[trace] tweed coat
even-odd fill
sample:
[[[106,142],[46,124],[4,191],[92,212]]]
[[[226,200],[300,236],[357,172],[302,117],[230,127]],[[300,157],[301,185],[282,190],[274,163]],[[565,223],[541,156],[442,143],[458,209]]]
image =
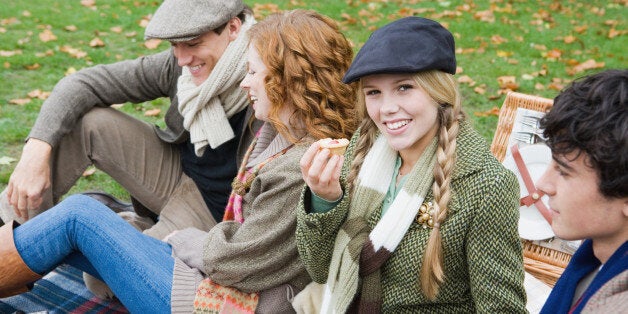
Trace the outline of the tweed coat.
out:
[[[456,150],[457,160],[455,164],[452,183],[453,196],[450,203],[448,218],[441,224],[445,279],[435,300],[429,301],[420,291],[419,274],[430,230],[422,228],[415,220],[393,254],[381,268],[383,312],[424,313],[525,313],[526,297],[523,285],[524,274],[522,249],[517,229],[519,214],[519,188],[517,180],[513,173],[507,170],[490,154],[486,142],[467,123],[462,122]],[[310,213],[311,193],[306,187],[303,191],[297,214],[297,244],[300,255],[314,281],[321,283],[326,282],[336,234],[347,216],[350,201],[348,194],[331,210],[325,213]],[[354,152],[358,131],[353,137],[347,150],[341,181],[346,177]],[[367,222],[373,228],[380,218],[381,210],[374,212]],[[431,191],[426,197],[426,201],[434,201]]]

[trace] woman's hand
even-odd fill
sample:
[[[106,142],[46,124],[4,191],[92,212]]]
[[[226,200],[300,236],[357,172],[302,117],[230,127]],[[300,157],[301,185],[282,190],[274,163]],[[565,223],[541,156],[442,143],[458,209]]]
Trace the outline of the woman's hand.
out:
[[[319,197],[329,201],[335,201],[339,199],[343,193],[339,178],[344,160],[344,156],[334,155],[330,154],[329,149],[321,149],[319,143],[315,142],[310,147],[303,156],[300,161],[300,166],[303,178],[305,182],[309,187],[311,191]]]

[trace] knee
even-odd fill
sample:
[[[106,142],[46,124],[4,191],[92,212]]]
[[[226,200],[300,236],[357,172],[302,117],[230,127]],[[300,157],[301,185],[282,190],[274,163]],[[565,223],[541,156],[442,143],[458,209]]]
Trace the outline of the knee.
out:
[[[100,216],[108,214],[111,210],[101,203],[91,197],[80,194],[76,194],[68,197],[54,207],[58,207],[60,212],[66,212],[70,216],[74,218],[89,219],[98,220]]]
[[[84,115],[81,119],[80,126],[83,130],[83,132],[91,133],[108,128],[110,128],[116,124],[112,123],[112,122],[119,113],[116,109],[108,108],[94,107],[86,113]]]

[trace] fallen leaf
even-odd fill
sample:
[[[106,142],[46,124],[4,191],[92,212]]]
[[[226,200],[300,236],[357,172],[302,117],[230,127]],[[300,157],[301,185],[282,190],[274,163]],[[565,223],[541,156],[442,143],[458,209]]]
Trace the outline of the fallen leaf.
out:
[[[144,114],[144,116],[150,117],[154,117],[159,115],[161,113],[161,109],[157,108],[155,109],[147,110]]]
[[[137,35],[137,32],[133,31],[131,32],[129,32],[125,33],[125,37],[129,38],[134,37]]]
[[[561,83],[555,82],[553,82],[548,85],[548,89],[559,91],[561,91],[564,87],[565,85]]]
[[[545,86],[544,85],[540,83],[536,83],[535,86],[534,86],[536,90],[545,90]]]
[[[22,54],[22,52],[21,50],[17,50],[11,51],[0,50],[0,57],[11,57],[15,55]]]
[[[40,90],[39,88],[28,93],[28,97],[33,98],[37,98],[43,100],[47,99],[49,97],[50,93],[51,92],[45,92]]]
[[[570,35],[566,36],[565,36],[563,40],[566,44],[570,44],[576,41],[578,39],[574,36]]]
[[[74,32],[78,30],[77,26],[73,25],[67,25],[69,26],[65,26],[64,29],[65,30],[70,32]]]
[[[0,20],[0,25],[10,25],[14,24],[19,23],[19,21],[18,19],[14,17],[10,17],[10,18]]]
[[[604,22],[604,26],[605,25],[613,27],[618,25],[620,23],[616,20],[605,20]]]
[[[40,64],[36,63],[35,64],[29,65],[25,65],[24,68],[28,70],[35,70],[40,68]]]
[[[69,46],[66,45],[59,48],[61,49],[58,49],[62,52],[67,53],[72,57],[79,59],[83,58],[88,55],[87,54],[87,53],[82,51],[79,49],[73,48]]]
[[[139,23],[138,23],[140,27],[145,28],[148,24],[150,20],[151,17],[149,16],[144,16],[140,21]]]
[[[611,39],[615,37],[623,35],[628,34],[628,30],[625,30],[619,31],[614,28],[610,29],[608,34],[608,38]]]
[[[66,76],[76,72],[78,71],[73,67],[71,67],[67,69],[64,74]]]
[[[11,64],[7,61],[6,60],[3,64],[3,66],[5,69],[9,69],[11,66]]]
[[[7,32],[6,28],[2,27],[0,27],[0,33],[6,33]]]
[[[522,77],[523,80],[533,80],[535,76],[534,76],[530,74],[523,74]]]
[[[82,5],[86,7],[90,8],[94,7],[96,3],[95,0],[82,0],[80,1],[81,5]]]
[[[474,14],[474,18],[484,22],[492,23],[495,22],[495,17],[492,11],[488,10],[484,11],[479,11]]]
[[[341,18],[343,18],[346,24],[353,25],[357,23],[357,20],[353,17],[350,15],[346,13],[342,13],[341,16]]]
[[[515,83],[516,81],[516,77],[514,76],[501,76],[497,78],[498,84],[499,82],[500,87],[511,83]]]
[[[122,107],[124,104],[114,104],[110,105],[110,107],[117,109]]]
[[[111,31],[114,33],[122,33],[123,30],[122,27],[118,26],[114,26],[116,27],[111,27],[110,30]]]
[[[470,76],[466,75],[463,75],[458,77],[458,82],[462,84],[467,84],[471,87],[475,85],[476,83]]]
[[[46,29],[40,33],[39,36],[40,40],[44,42],[47,42],[56,40],[57,38],[50,29]]]
[[[588,70],[602,68],[605,66],[605,62],[597,62],[593,59],[589,59],[589,60],[577,65],[572,68],[567,70],[568,75],[574,75],[581,72]]]
[[[145,41],[144,46],[148,49],[152,50],[157,48],[162,41],[159,39],[154,38]]]
[[[1,158],[0,156],[0,165],[9,165],[14,162],[18,160],[17,159],[10,157],[6,156],[2,156]]]
[[[491,36],[491,43],[497,45],[508,42],[508,40],[504,38],[499,35],[495,35]]]
[[[480,87],[476,87],[472,90],[478,94],[481,94],[482,95],[486,93],[486,92],[485,88]]]
[[[31,102],[31,99],[29,98],[24,98],[22,99],[13,99],[9,101],[9,104],[22,105],[24,105]]]
[[[22,14],[24,17],[28,17],[32,16],[31,12],[26,10],[22,12]]]
[[[96,171],[96,169],[92,167],[91,167],[87,169],[82,173],[82,177],[87,177],[93,175]]]
[[[576,32],[576,33],[581,34],[585,32],[588,28],[587,24],[582,26],[577,26],[572,29]]]
[[[514,91],[518,90],[519,86],[516,82],[516,77],[514,76],[501,76],[497,78],[498,83],[501,90]]]
[[[544,45],[536,44],[535,43],[532,47],[537,50],[542,51],[546,51],[547,49],[548,48]]]
[[[97,38],[92,39],[89,44],[90,47],[94,47],[95,48],[100,47],[104,47],[105,45],[105,44],[100,38],[96,37]]]
[[[35,52],[35,56],[41,58],[49,56],[53,56],[54,55],[54,51],[50,49],[44,52],[36,53]]]
[[[498,57],[504,57],[504,58],[512,56],[515,53],[508,51],[499,50],[496,52]]]
[[[562,53],[561,51],[555,48],[550,50],[545,54],[545,56],[546,58],[551,59],[558,59],[561,57]]]
[[[499,111],[501,110],[497,107],[493,107],[487,111],[481,112],[474,112],[474,115],[480,117],[495,116],[499,116]]]

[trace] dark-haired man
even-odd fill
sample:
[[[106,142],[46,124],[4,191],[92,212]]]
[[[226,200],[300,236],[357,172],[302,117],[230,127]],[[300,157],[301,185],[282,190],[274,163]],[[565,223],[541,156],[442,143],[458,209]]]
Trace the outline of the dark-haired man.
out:
[[[552,228],[557,237],[568,240],[585,239],[553,289],[541,313],[623,313],[628,307],[628,70],[609,70],[575,81],[555,98],[553,109],[540,121],[552,152],[553,161],[537,184],[538,188],[548,195],[552,218]]]

